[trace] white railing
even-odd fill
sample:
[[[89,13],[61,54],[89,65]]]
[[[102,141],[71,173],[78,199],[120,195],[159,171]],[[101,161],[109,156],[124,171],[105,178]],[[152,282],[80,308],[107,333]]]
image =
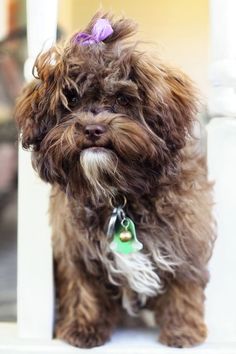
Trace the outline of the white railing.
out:
[[[232,341],[236,342],[236,308],[234,300],[236,297],[236,283],[234,279],[234,274],[236,267],[236,173],[236,43],[235,39],[236,27],[235,15],[236,11],[236,2],[233,0],[210,0],[210,14],[211,34],[210,38],[211,46],[211,61],[209,73],[210,81],[210,91],[208,105],[209,114],[212,118],[207,128],[208,132],[208,155],[209,175],[211,179],[216,181],[215,186],[215,201],[216,203],[215,212],[218,225],[218,238],[216,243],[213,257],[211,261],[211,268],[212,278],[207,293],[208,297],[207,304],[207,318],[209,325],[211,334],[218,338],[224,338],[225,341]]]
[[[18,217],[18,263],[17,270],[18,274],[17,297],[17,312],[19,336],[31,338],[52,338],[53,318],[53,282],[52,253],[50,239],[50,230],[48,224],[48,217],[47,213],[48,207],[49,188],[46,184],[42,183],[33,171],[31,165],[30,154],[19,149],[19,183],[18,208],[19,212]],[[27,25],[28,57],[25,67],[25,75],[27,80],[33,79],[31,74],[33,64],[38,53],[50,47],[56,39],[57,19],[57,0],[27,0]]]
[[[218,225],[218,238],[213,258],[210,265],[211,271],[211,281],[207,290],[207,311],[206,315],[209,328],[209,337],[207,343],[201,347],[193,349],[195,354],[236,353],[236,288],[234,274],[236,267],[236,237],[235,233],[236,203],[236,103],[235,95],[236,75],[235,55],[236,47],[235,39],[236,27],[235,15],[236,11],[236,2],[232,0],[211,0],[210,5],[212,35],[211,39],[213,55],[211,69],[211,94],[209,100],[209,112],[213,118],[207,128],[208,132],[208,159],[210,178],[216,180],[215,188],[216,210]],[[11,353],[16,353],[18,347],[26,353],[42,353],[46,352],[67,353],[74,352],[72,348],[67,347],[63,348],[61,343],[51,342],[53,319],[53,281],[52,254],[50,242],[50,233],[47,220],[48,188],[35,175],[32,171],[29,154],[20,150],[19,167],[19,216],[18,261],[18,320],[19,338],[26,337],[33,339],[28,342],[18,339],[1,347],[2,340],[0,334],[0,348],[12,348]],[[37,54],[50,36],[55,40],[57,0],[27,0],[29,58],[25,73]],[[149,353],[175,353],[174,349],[166,348],[155,343],[155,334],[142,331],[133,339],[134,334],[128,330],[124,332],[116,332],[111,343],[104,347],[97,350],[103,353],[119,353],[122,348],[122,353],[144,353],[148,348]],[[39,342],[32,338],[40,338],[44,341]]]

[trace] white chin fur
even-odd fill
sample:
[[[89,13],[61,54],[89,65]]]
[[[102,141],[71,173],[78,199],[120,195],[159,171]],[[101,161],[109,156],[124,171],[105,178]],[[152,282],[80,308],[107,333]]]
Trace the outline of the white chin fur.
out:
[[[80,162],[85,176],[88,180],[90,184],[94,191],[98,196],[102,194],[109,197],[115,195],[116,191],[115,187],[107,183],[104,177],[104,174],[109,175],[114,181],[119,179],[119,175],[116,169],[117,162],[114,157],[113,153],[103,148],[88,148],[81,152],[80,158]]]

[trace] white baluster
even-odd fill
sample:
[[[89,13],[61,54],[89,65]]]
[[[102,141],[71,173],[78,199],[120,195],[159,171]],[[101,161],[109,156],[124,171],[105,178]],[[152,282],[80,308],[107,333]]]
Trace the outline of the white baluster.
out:
[[[211,25],[212,63],[210,66],[210,80],[211,86],[208,109],[212,119],[207,127],[208,133],[208,157],[209,173],[210,179],[215,180],[215,197],[216,205],[215,210],[218,226],[218,237],[210,267],[211,275],[211,281],[207,290],[207,320],[210,328],[209,339],[221,339],[226,342],[236,340],[236,313],[235,309],[236,287],[235,279],[236,259],[236,165],[236,43],[235,39],[236,27],[235,15],[236,11],[236,1],[232,0],[211,0],[210,5]]]
[[[52,337],[53,323],[53,280],[52,253],[47,211],[48,207],[49,188],[46,184],[42,183],[32,170],[29,152],[24,152],[20,147],[19,156],[19,187],[18,208],[19,212],[18,219],[18,301],[17,306],[18,328],[19,336],[21,337],[50,339]],[[25,66],[25,73],[27,80],[32,79],[31,73],[33,63],[38,53],[43,49],[47,49],[56,40],[57,12],[57,0],[27,0],[27,28],[28,50],[28,59]]]

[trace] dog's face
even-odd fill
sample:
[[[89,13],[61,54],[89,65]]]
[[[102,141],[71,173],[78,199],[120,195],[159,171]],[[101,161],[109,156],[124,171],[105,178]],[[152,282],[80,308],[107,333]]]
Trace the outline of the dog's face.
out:
[[[28,85],[18,101],[15,117],[22,132],[22,145],[33,150],[33,164],[42,179],[53,184],[57,183],[72,194],[78,193],[109,197],[118,194],[133,195],[149,193],[156,187],[161,176],[173,174],[179,157],[179,152],[183,147],[190,130],[196,107],[192,86],[188,79],[182,74],[167,67],[161,62],[153,63],[133,45],[127,43],[126,38],[132,34],[134,28],[131,22],[123,19],[115,22],[110,20],[114,31],[112,35],[102,42],[89,45],[82,45],[71,40],[63,49],[54,48],[39,56],[35,64],[38,77],[34,82]],[[85,31],[90,31],[96,17]]]

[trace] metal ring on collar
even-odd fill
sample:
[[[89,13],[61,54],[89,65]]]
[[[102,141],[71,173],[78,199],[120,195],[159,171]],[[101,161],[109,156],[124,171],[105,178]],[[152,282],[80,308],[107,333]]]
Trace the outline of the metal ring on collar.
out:
[[[122,196],[123,200],[123,204],[116,204],[115,206],[115,198],[113,197],[110,198],[109,201],[110,206],[114,209],[115,208],[119,208],[117,207],[124,208],[127,203],[127,200],[125,196],[123,194]]]

